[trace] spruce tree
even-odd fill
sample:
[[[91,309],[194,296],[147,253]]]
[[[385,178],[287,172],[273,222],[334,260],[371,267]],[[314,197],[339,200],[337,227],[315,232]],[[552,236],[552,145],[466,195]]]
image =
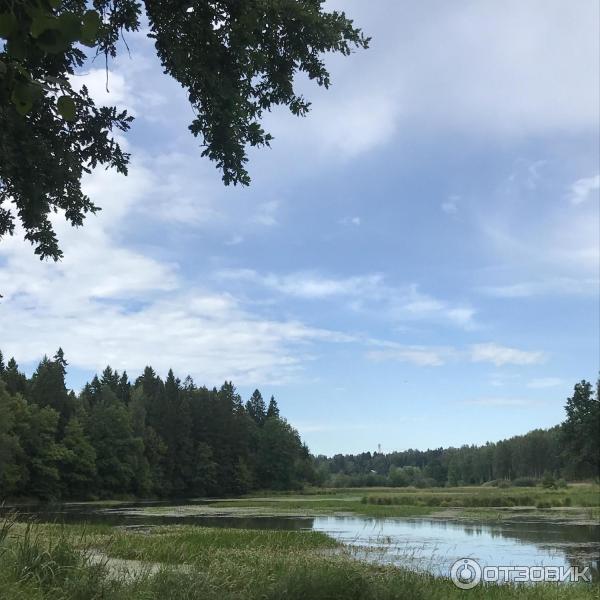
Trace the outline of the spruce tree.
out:
[[[108,386],[116,394],[118,394],[119,382],[120,377],[117,371],[113,371],[109,364],[103,371],[100,380],[100,384],[103,386]]]
[[[59,418],[59,433],[63,432],[67,422],[74,412],[75,408],[70,399],[65,383],[66,363],[62,350],[60,348],[52,361],[45,356],[32,376],[29,395],[32,402],[42,407],[50,407],[58,412]]]
[[[271,397],[267,411],[266,416],[268,418],[279,418],[279,416],[280,412],[276,401],[273,395]]]
[[[256,389],[246,404],[246,410],[249,415],[255,422],[258,426],[262,426],[264,424],[266,417],[266,408],[265,403],[259,390]]]
[[[19,393],[25,395],[27,391],[27,379],[25,375],[19,371],[17,362],[15,360],[13,356],[8,362],[6,368],[2,377],[6,384],[8,393],[12,395]]]
[[[131,385],[128,378],[127,372],[123,370],[123,372],[119,379],[117,387],[117,395],[119,399],[125,404],[129,404],[130,400],[131,392]]]

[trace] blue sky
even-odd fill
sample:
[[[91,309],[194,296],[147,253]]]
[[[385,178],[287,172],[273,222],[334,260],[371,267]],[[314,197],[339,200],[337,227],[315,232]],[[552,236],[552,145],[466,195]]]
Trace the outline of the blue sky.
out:
[[[575,381],[596,378],[599,363],[598,272],[600,178],[598,4],[591,0],[566,4],[562,1],[425,3],[352,1],[329,3],[344,8],[373,39],[370,50],[328,60],[334,86],[326,92],[299,78],[298,85],[313,103],[311,115],[300,120],[278,109],[264,119],[275,138],[271,149],[251,152],[249,167],[253,180],[250,189],[224,188],[213,165],[200,157],[198,142],[186,131],[193,114],[180,87],[163,75],[144,32],[127,38],[132,51],[111,64],[107,95],[102,64],[91,64],[76,80],[88,85],[97,100],[129,108],[137,119],[123,143],[133,156],[129,177],[98,170],[85,180],[85,190],[104,210],[76,230],[55,219],[65,256],[61,263],[40,263],[18,235],[0,243],[0,348],[30,373],[42,355],[62,346],[70,363],[69,384],[75,389],[108,363],[135,376],[149,363],[163,376],[171,366],[182,379],[189,372],[199,384],[218,385],[231,378],[246,399],[257,385],[266,397],[275,394],[284,413],[315,452],[330,453],[434,447],[495,440],[562,421],[564,401]]]

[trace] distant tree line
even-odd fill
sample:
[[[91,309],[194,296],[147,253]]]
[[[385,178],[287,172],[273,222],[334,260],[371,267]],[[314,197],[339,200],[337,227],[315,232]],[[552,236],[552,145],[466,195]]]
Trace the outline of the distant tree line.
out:
[[[80,499],[129,495],[141,497],[155,496],[172,497],[239,494],[256,489],[291,489],[316,481],[313,460],[298,434],[279,413],[277,403],[273,397],[267,406],[258,389],[244,405],[232,382],[225,382],[220,389],[198,387],[189,376],[182,383],[170,370],[164,382],[150,366],[132,383],[127,376],[108,367],[77,395],[65,386],[66,360],[60,348],[52,359],[44,357],[30,379],[21,372],[13,358],[6,363],[0,352],[0,498],[25,497],[44,499]]]
[[[597,479],[600,475],[600,381],[595,390],[588,381],[575,384],[573,395],[565,403],[566,419],[562,424],[547,430],[539,429],[495,443],[487,443],[483,446],[465,445],[459,448],[440,448],[423,451],[410,449],[402,452],[380,453],[367,452],[354,455],[337,454],[331,458],[320,456],[316,457],[318,479],[322,484],[340,487],[357,486],[414,486],[421,487],[483,484],[487,482],[509,480],[518,485],[534,483],[546,476],[570,479]]]

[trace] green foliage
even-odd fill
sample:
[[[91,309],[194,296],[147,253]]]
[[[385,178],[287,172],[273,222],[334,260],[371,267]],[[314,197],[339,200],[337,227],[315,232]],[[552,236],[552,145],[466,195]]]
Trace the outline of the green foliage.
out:
[[[44,357],[30,380],[20,374],[13,358],[0,374],[0,498],[26,496],[48,499],[78,499],[127,496],[201,496],[245,493],[258,487],[284,489],[314,481],[312,458],[295,430],[279,416],[279,409],[273,399],[268,419],[259,390],[255,391],[248,406],[262,409],[252,414],[261,424],[249,415],[232,383],[226,381],[219,390],[196,387],[189,377],[183,385],[170,370],[164,383],[149,366],[132,387],[127,377],[108,367],[85,386],[78,397],[65,388],[67,362],[60,348],[52,360]]]
[[[575,385],[572,397],[568,398],[565,408],[566,414],[566,419],[562,426],[562,439],[564,446],[564,455],[568,468],[569,475],[583,477],[600,477],[600,379],[597,383],[595,392],[591,384],[585,380]]]
[[[5,383],[0,378],[0,490],[4,490],[4,494],[13,494],[25,484],[28,478],[28,471],[25,465],[26,459],[16,427],[17,419],[22,418],[26,410],[26,404],[20,396],[12,396],[7,393]]]
[[[244,2],[155,0],[96,0],[91,4],[82,0],[0,0],[0,236],[13,233],[17,218],[40,258],[50,257],[57,261],[63,255],[48,215],[61,209],[72,226],[81,225],[86,215],[100,210],[81,190],[81,177],[100,164],[126,174],[129,157],[111,137],[114,131],[127,131],[133,118],[114,107],[96,107],[86,88],[74,89],[70,77],[81,70],[89,59],[104,53],[106,60],[116,56],[122,32],[137,31],[144,8],[162,68],[185,88],[196,116],[188,129],[202,140],[203,153],[222,171],[225,184],[248,184],[250,179],[245,167],[248,146],[268,146],[273,137],[259,125],[263,113],[278,105],[288,106],[293,114],[305,115],[310,104],[294,90],[294,77],[299,71],[326,88],[331,83],[321,55],[327,51],[348,55],[353,47],[366,48],[369,42],[342,12],[324,12],[321,0],[249,0]]]
[[[536,486],[538,482],[536,479],[529,477],[518,477],[511,482],[513,486],[518,487],[532,487]]]
[[[94,405],[89,414],[87,428],[91,442],[96,452],[96,465],[99,488],[109,494],[123,494],[131,491],[136,474],[135,469],[137,462],[136,458],[143,453],[143,441],[139,438],[134,436],[130,416],[126,406],[122,405],[109,387],[104,386],[101,397],[98,403]]]
[[[73,498],[84,498],[89,495],[89,491],[95,485],[96,475],[96,452],[82,425],[77,418],[72,418],[67,424],[62,442],[65,448],[64,455],[61,462],[61,477],[64,489],[64,495]]]
[[[248,414],[255,422],[258,426],[262,426],[264,424],[267,417],[267,411],[265,403],[259,390],[256,389],[246,404],[246,410]]]
[[[60,465],[65,456],[65,448],[57,442],[58,432],[59,414],[53,409],[47,406],[43,408],[36,404],[29,404],[27,408],[23,419],[18,425],[19,435],[23,449],[27,457],[27,466],[29,474],[28,482],[23,491],[26,495],[43,499],[52,499],[59,498],[61,494]]]
[[[270,417],[265,421],[261,432],[257,460],[257,473],[260,486],[264,488],[281,489],[288,489],[297,485],[295,467],[296,461],[300,454],[302,447],[300,439],[297,433],[287,422],[275,417]]]
[[[546,472],[543,477],[541,482],[543,487],[547,489],[553,489],[557,487],[556,482],[554,477],[551,472]]]
[[[60,348],[52,359],[43,358],[30,380],[20,373],[15,359],[0,363],[0,498],[26,496],[44,499],[137,496],[189,497],[237,495],[259,489],[286,490],[326,483],[334,487],[379,486],[422,489],[461,482],[500,494],[502,488],[509,487],[507,476],[513,474],[511,494],[501,496],[498,506],[510,506],[519,501],[511,497],[524,485],[529,493],[539,482],[549,492],[561,493],[555,505],[563,506],[565,483],[554,479],[560,475],[586,476],[589,472],[589,440],[578,446],[586,460],[563,462],[566,453],[575,451],[572,445],[561,446],[570,427],[591,433],[596,400],[579,383],[577,401],[568,400],[569,421],[561,429],[537,430],[492,445],[429,450],[313,458],[296,431],[281,415],[273,397],[267,408],[258,389],[244,405],[232,382],[225,382],[219,390],[196,386],[189,376],[183,383],[170,370],[164,382],[149,366],[132,386],[126,374],[107,367],[76,395],[65,388],[66,360]],[[368,507],[411,506],[415,499],[392,499],[385,495],[366,502]],[[419,507],[456,506],[456,497],[426,497]],[[496,498],[489,494],[467,506],[495,506]],[[577,505],[595,506],[597,500],[571,495]],[[532,507],[540,498],[534,494],[527,501]]]

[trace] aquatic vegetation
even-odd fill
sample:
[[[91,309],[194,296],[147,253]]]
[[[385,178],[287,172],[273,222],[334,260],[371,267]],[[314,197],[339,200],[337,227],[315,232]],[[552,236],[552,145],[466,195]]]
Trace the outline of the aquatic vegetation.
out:
[[[155,527],[143,533],[115,528],[111,530],[93,528],[87,533],[79,526],[0,523],[0,531],[7,533],[0,539],[0,598],[30,600],[54,599],[85,600],[107,599],[116,600],[175,600],[282,599],[341,600],[446,599],[467,597],[474,600],[487,599],[533,600],[551,598],[573,600],[585,600],[598,597],[599,585],[482,586],[466,592],[459,590],[447,579],[388,566],[377,566],[356,560],[352,551],[344,548],[325,535],[313,532],[259,531],[203,528],[188,526]],[[140,569],[121,570],[114,567],[135,560]]]

